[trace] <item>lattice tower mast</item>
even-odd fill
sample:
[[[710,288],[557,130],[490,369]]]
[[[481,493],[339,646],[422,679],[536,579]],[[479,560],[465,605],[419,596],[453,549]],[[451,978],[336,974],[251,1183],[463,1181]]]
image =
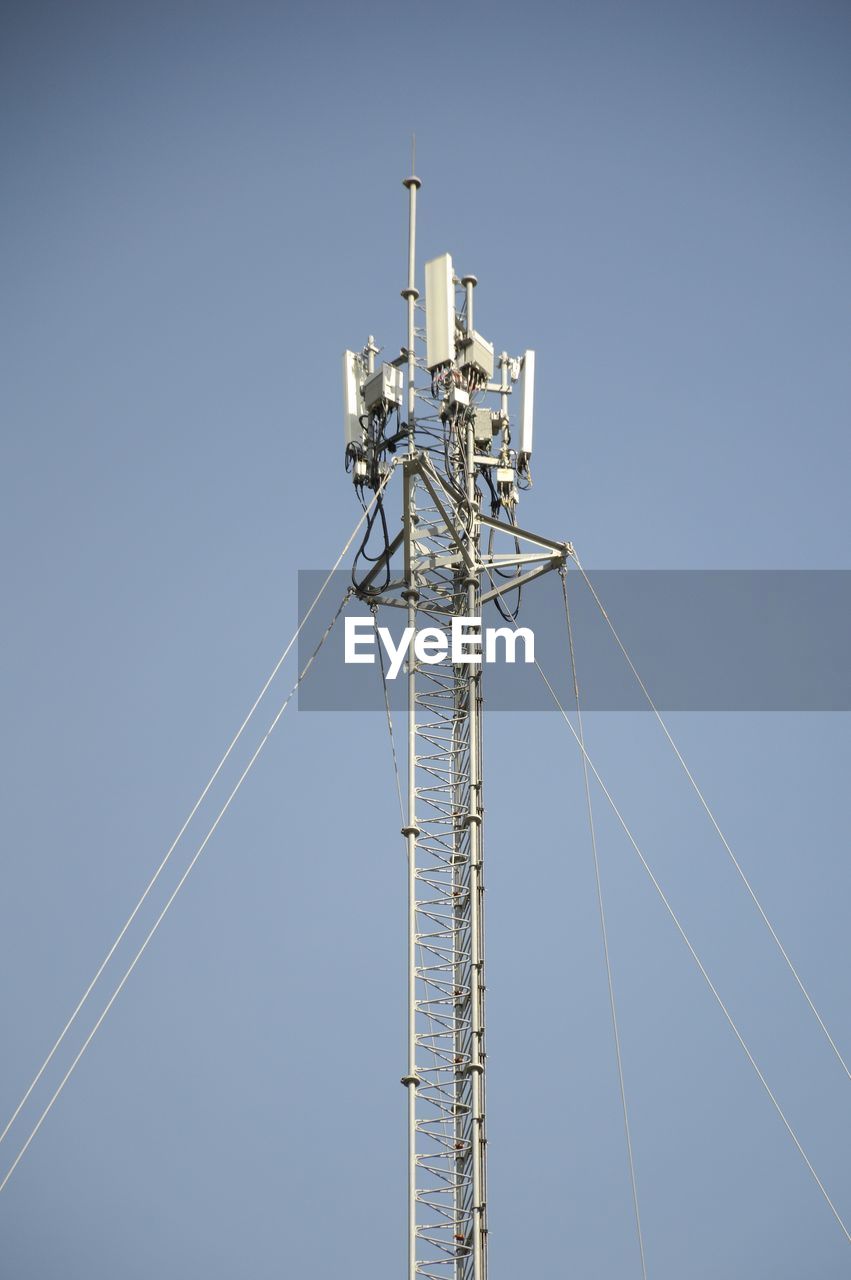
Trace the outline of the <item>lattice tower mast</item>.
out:
[[[417,659],[412,639],[407,656],[407,816],[403,831],[408,851],[408,1057],[406,1070],[408,1150],[408,1280],[487,1280],[487,1183],[483,790],[482,767],[482,665],[451,661],[453,619],[481,617],[482,606],[492,599],[512,632],[522,584],[566,562],[567,546],[520,531],[514,518],[520,490],[530,487],[534,354],[494,357],[494,348],[474,329],[474,276],[456,279],[448,253],[426,263],[424,305],[416,285],[416,212],[420,179],[413,175],[404,181],[409,197],[409,250],[406,288],[407,342],[399,357],[376,368],[378,350],[371,335],[363,350],[344,355],[344,411],[347,464],[361,499],[386,479],[390,453],[402,454],[402,528],[391,539],[381,494],[352,574],[358,594],[374,608],[399,609],[413,631],[434,627],[433,640],[445,636],[446,657],[426,663]],[[517,448],[513,446],[509,397],[520,399]],[[377,531],[385,544],[376,558],[365,550]],[[482,512],[482,485],[490,500],[490,516]]]

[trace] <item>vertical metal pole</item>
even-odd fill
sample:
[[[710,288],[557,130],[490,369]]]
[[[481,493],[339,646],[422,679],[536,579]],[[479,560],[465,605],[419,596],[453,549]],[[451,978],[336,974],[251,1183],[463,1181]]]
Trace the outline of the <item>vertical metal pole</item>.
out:
[[[483,1259],[483,1238],[484,1216],[482,1166],[484,1150],[484,1120],[482,1104],[482,1076],[484,1069],[482,1054],[483,1027],[482,1022],[482,1001],[481,908],[482,904],[481,777],[479,753],[479,691],[482,668],[471,665],[468,680],[469,755],[470,784],[469,789],[469,810],[471,973],[471,1051],[469,1069],[472,1075],[472,1100],[473,1256],[473,1280],[484,1280]],[[479,567],[479,535],[473,460],[474,448],[474,431],[471,423],[467,429],[468,489],[471,521],[474,525],[474,535],[468,543]],[[478,617],[480,613],[478,576],[470,574],[467,584],[467,616]]]
[[[461,282],[465,289],[466,303],[465,330],[467,336],[471,336],[474,330],[473,293],[475,287],[477,283],[477,278],[473,275],[467,275],[463,277]]]
[[[469,739],[469,815],[471,974],[471,1046],[470,1063],[472,1104],[473,1262],[473,1280],[485,1280],[484,1242],[485,1238],[484,1172],[485,1144],[483,1097],[484,1058],[482,917],[483,899],[482,788],[480,746],[481,665],[470,665],[469,670],[467,696]],[[468,545],[474,559],[475,569],[467,577],[467,612],[470,617],[480,617],[480,531],[474,460],[475,436],[473,424],[468,422],[466,434],[467,490],[470,535]],[[473,292],[476,282],[475,276],[466,276],[463,281],[467,292],[467,334],[473,331]]]
[[[413,561],[413,544],[416,520],[414,485],[416,395],[415,388],[415,304],[419,295],[415,285],[416,223],[416,194],[421,182],[413,174],[403,181],[409,192],[408,281],[402,293],[407,305],[407,409],[408,457],[405,472],[404,524],[405,534],[405,572],[408,625],[412,630],[408,653],[408,739],[407,762],[408,773],[407,824],[403,830],[407,843],[408,877],[408,1054],[407,1075],[402,1079],[407,1089],[408,1141],[408,1280],[417,1280],[417,1090],[419,1083],[416,1061],[416,868],[418,830],[416,811],[416,669],[413,637],[416,626],[418,592]]]

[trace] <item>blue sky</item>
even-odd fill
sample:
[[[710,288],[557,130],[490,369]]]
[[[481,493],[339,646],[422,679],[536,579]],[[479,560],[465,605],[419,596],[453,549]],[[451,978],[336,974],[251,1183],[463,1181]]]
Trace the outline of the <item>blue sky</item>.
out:
[[[538,350],[535,489],[523,499],[523,523],[574,542],[590,568],[847,567],[849,207],[847,137],[851,19],[843,3],[740,3],[378,6],[6,4],[0,46],[3,601],[2,744],[4,883],[0,921],[1,1111],[10,1114],[294,628],[297,570],[332,563],[358,515],[341,459],[339,353],[372,333],[394,351],[403,337],[404,189],[412,129],[422,178],[420,259],[445,250],[478,278],[477,325],[501,347]],[[4,1277],[398,1276],[404,1255],[404,874],[386,732],[380,716],[288,714],[0,1201]],[[557,717],[517,713],[487,724],[490,1213],[492,1276],[528,1275],[639,1276],[578,757]],[[849,1248],[615,824],[596,803],[649,1271],[652,1277],[845,1275]],[[851,1214],[851,1094],[649,716],[590,715],[589,747],[846,1220]],[[673,731],[843,1051],[851,1054],[846,715],[675,715]],[[163,900],[206,828],[202,822],[163,890]],[[25,1116],[0,1149],[10,1159],[28,1131]]]

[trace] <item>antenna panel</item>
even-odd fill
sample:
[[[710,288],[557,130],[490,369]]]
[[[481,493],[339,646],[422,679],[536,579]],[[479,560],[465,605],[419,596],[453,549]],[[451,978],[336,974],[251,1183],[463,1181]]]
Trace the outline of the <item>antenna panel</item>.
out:
[[[362,371],[360,357],[354,352],[347,350],[343,356],[343,405],[345,446],[354,445],[359,446],[363,444],[364,431],[361,418],[364,413],[364,408],[360,388],[360,382]]]
[[[425,287],[427,367],[432,370],[455,359],[455,328],[454,275],[451,255],[445,254],[425,263]]]
[[[520,428],[519,453],[528,456],[532,453],[534,396],[535,352],[530,350],[525,352],[521,365],[520,394]]]

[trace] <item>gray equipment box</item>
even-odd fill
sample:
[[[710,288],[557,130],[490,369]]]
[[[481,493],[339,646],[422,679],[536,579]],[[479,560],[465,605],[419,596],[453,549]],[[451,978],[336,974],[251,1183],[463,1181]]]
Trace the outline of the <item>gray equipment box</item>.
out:
[[[464,369],[470,368],[487,379],[492,379],[494,368],[494,347],[474,330],[473,333],[462,338],[458,343],[456,362],[459,368]]]
[[[494,417],[490,409],[477,406],[474,411],[474,436],[477,447],[490,448],[494,431]]]
[[[378,371],[371,375],[364,384],[363,393],[364,404],[367,412],[371,412],[382,404],[391,407],[402,406],[403,380],[402,370],[383,362]]]

